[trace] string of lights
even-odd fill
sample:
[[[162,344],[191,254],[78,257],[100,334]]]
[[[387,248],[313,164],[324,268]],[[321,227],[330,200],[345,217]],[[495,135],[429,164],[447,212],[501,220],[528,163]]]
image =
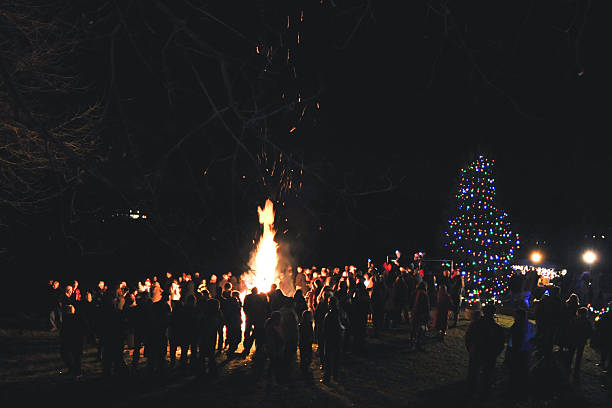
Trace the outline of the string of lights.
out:
[[[589,311],[594,317],[594,321],[596,322],[600,320],[602,316],[608,313],[612,304],[612,301],[605,306],[601,308],[596,308],[590,304],[587,305],[587,308]]]

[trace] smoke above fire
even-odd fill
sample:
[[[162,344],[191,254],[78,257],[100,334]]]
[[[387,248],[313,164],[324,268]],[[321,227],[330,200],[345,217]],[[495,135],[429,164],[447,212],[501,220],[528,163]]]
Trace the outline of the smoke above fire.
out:
[[[267,199],[263,208],[258,206],[259,223],[263,226],[262,234],[249,262],[250,271],[245,274],[244,281],[249,290],[256,286],[260,292],[268,292],[273,283],[278,283],[279,279],[277,269],[279,259],[278,250],[279,246],[275,239],[276,232],[274,226],[275,213],[273,204],[271,200]]]

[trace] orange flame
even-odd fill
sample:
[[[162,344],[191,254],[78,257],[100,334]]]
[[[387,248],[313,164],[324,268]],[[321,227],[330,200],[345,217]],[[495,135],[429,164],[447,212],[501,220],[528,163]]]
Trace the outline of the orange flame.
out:
[[[278,279],[276,268],[278,264],[278,243],[274,240],[276,233],[273,226],[275,214],[272,201],[267,199],[264,208],[258,207],[259,221],[263,226],[263,233],[251,258],[250,265],[252,272],[246,275],[244,282],[249,289],[257,287],[261,293],[269,291],[272,284],[277,283]]]

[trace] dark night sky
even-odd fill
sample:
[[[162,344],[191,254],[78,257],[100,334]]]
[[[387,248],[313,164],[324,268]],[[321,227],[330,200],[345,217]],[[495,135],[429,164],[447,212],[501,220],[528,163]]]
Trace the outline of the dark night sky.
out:
[[[354,168],[378,169],[391,162],[396,175],[404,178],[395,193],[370,198],[363,204],[365,213],[391,211],[395,216],[392,221],[373,228],[375,234],[357,238],[363,248],[379,245],[386,254],[394,247],[435,249],[456,186],[459,170],[475,153],[482,152],[497,160],[498,206],[509,212],[516,231],[527,241],[545,240],[550,243],[551,257],[562,263],[570,261],[566,251],[582,242],[583,233],[607,231],[610,223],[607,207],[610,195],[605,186],[612,158],[605,141],[609,128],[605,101],[610,90],[610,64],[601,51],[610,32],[596,7],[588,14],[588,22],[580,41],[580,66],[576,59],[576,51],[555,28],[575,15],[567,5],[553,9],[545,2],[535,6],[525,23],[529,2],[505,3],[497,9],[475,1],[471,15],[466,12],[456,25],[468,27],[461,33],[452,30],[442,47],[441,22],[439,17],[424,18],[423,4],[416,4],[401,12],[390,4],[377,4],[373,11],[374,20],[366,20],[349,48],[334,55],[323,102],[328,136],[329,155]],[[464,42],[474,59],[468,56]]]
[[[316,128],[296,132],[292,146],[308,161],[330,162],[336,174],[349,174],[357,192],[362,187],[376,186],[381,174],[389,174],[396,187],[390,192],[368,195],[351,200],[350,216],[339,216],[313,240],[303,244],[319,249],[318,261],[333,263],[364,262],[368,256],[380,260],[397,248],[409,251],[426,250],[433,256],[441,255],[438,246],[443,228],[451,213],[460,168],[481,152],[496,160],[497,205],[506,211],[528,250],[533,241],[548,241],[551,259],[565,265],[573,261],[585,234],[608,232],[610,192],[606,182],[612,166],[612,155],[608,149],[610,77],[612,71],[607,53],[611,29],[603,2],[505,1],[500,3],[482,0],[459,4],[449,3],[451,13],[445,18],[437,13],[443,2],[412,1],[398,9],[397,2],[375,1],[346,48],[310,48],[299,69],[317,81],[322,90]],[[158,72],[146,73],[126,41],[119,43],[117,81],[131,90],[123,95],[141,116],[131,117],[146,137],[164,137],[156,122],[167,113],[162,103],[149,111],[159,91],[146,85],[147,74],[156,79]],[[104,91],[109,81],[108,42],[95,42],[82,62],[87,75]],[[252,10],[230,2],[209,5],[229,24],[246,33],[258,32],[250,25]],[[352,25],[345,23],[359,15],[349,4],[362,2],[337,1],[338,9],[354,10],[336,17],[332,9],[327,23],[336,28],[336,38],[348,38]],[[303,34],[304,43],[325,44],[329,30],[312,25]],[[319,202],[334,202],[338,197],[315,183],[304,187]],[[25,228],[28,238],[37,234],[43,247],[50,233],[41,226]],[[320,2],[283,2],[283,7],[313,7]],[[128,165],[112,169],[125,180],[131,177]],[[229,37],[215,39],[217,46],[234,46],[237,41]],[[298,250],[298,261],[311,263],[301,255],[315,252]],[[242,219],[254,223],[255,211]]]
[[[396,169],[406,177],[392,199],[402,221],[389,232],[399,243],[408,242],[416,249],[421,233],[426,247],[434,247],[454,190],[459,169],[477,152],[488,154],[497,163],[498,205],[509,213],[515,229],[526,240],[548,240],[553,257],[563,263],[568,261],[565,251],[582,242],[583,233],[607,231],[610,224],[607,206],[610,196],[605,182],[612,160],[605,140],[610,128],[605,110],[610,89],[610,65],[602,53],[603,41],[610,33],[595,5],[588,15],[588,23],[580,40],[581,66],[577,64],[575,48],[567,46],[567,38],[554,30],[573,14],[557,6],[557,15],[545,3],[535,7],[519,36],[520,12],[525,17],[527,8],[503,3],[498,10],[487,9],[482,2],[476,2],[473,9],[486,12],[463,17],[467,28],[460,36],[454,31],[441,49],[440,18],[424,22],[418,7],[400,14],[390,5],[373,9],[377,21],[364,24],[350,51],[338,56],[336,69],[329,85],[330,130],[339,142],[334,144],[339,155],[348,154],[355,165],[381,166],[381,162],[391,161]],[[470,60],[463,41],[472,49],[474,60]],[[408,238],[397,234],[409,230]]]

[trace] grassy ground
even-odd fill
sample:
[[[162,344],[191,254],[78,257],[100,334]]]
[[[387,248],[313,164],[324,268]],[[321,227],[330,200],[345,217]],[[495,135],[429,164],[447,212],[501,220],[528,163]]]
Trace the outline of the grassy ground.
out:
[[[186,406],[195,404],[232,407],[269,406],[306,407],[347,407],[482,406],[501,407],[534,406],[530,403],[516,404],[506,392],[505,372],[499,359],[494,392],[489,401],[481,402],[467,395],[465,380],[467,365],[464,336],[468,321],[460,320],[458,327],[450,330],[443,342],[430,338],[424,352],[413,351],[408,344],[408,332],[406,326],[387,331],[378,339],[368,339],[366,351],[358,354],[348,353],[343,354],[340,381],[325,385],[318,381],[321,376],[315,351],[315,362],[311,366],[312,377],[301,377],[296,369],[293,379],[284,385],[278,385],[268,380],[267,371],[255,364],[252,358],[227,360],[224,355],[217,356],[221,368],[219,378],[213,379],[176,368],[169,371],[165,378],[149,377],[144,369],[134,374],[104,379],[93,347],[86,348],[83,361],[84,379],[78,382],[57,372],[63,368],[58,351],[58,337],[56,333],[31,329],[0,329],[0,400],[26,406],[42,403],[89,407],[94,406]],[[544,401],[543,406],[610,407],[612,399],[606,383],[595,363],[598,359],[596,353],[587,347],[583,363],[581,385],[566,382],[563,370],[555,371],[560,379],[552,381],[558,388]],[[511,318],[499,315],[496,320],[507,328],[513,323]],[[132,361],[126,352],[126,362]]]

